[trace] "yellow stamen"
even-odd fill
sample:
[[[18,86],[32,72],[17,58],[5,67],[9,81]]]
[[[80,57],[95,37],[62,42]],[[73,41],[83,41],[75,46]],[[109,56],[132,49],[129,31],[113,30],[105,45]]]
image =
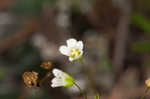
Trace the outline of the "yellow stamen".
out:
[[[76,56],[80,56],[81,52],[78,48],[75,48],[71,50],[70,53],[70,57],[75,58]]]

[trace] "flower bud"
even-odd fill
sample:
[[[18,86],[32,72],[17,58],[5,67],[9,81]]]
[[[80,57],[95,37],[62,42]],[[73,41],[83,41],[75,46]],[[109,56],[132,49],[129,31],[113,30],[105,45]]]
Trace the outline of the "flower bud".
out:
[[[74,82],[74,79],[68,74],[60,70],[55,68],[56,69],[52,69],[54,70],[52,71],[55,77],[53,78],[51,82],[52,82],[51,86],[54,88],[55,87],[68,87],[73,86]]]
[[[40,66],[41,68],[49,70],[47,69],[51,69],[52,66],[52,62],[50,61],[44,61]]]
[[[147,87],[150,87],[150,78],[146,80],[145,83]]]

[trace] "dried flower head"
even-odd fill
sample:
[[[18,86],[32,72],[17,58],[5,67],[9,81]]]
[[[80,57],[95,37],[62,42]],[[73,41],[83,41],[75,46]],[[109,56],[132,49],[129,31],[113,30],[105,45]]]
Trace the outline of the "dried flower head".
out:
[[[38,77],[38,73],[34,72],[24,72],[24,74],[22,75],[24,82],[25,83],[27,87],[32,88],[36,88],[38,83],[37,84]]]
[[[147,87],[150,87],[150,78],[146,80],[145,83]]]
[[[45,69],[51,69],[52,66],[52,62],[50,61],[45,61],[39,66]]]

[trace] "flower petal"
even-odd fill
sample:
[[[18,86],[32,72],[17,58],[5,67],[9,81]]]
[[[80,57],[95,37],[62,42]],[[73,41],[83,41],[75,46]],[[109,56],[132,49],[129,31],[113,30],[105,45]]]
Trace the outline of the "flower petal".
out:
[[[83,50],[81,50],[80,58],[83,54]]]
[[[60,82],[60,83],[64,80],[60,79],[59,79],[55,77],[56,78],[53,78],[51,82],[53,83],[57,83]]]
[[[52,83],[51,86],[51,87],[55,88],[53,87],[61,87],[63,85],[60,83]]]
[[[58,69],[54,68],[56,69],[53,69],[52,73],[53,73],[55,77],[56,75],[56,77],[62,74],[62,71]]]
[[[75,59],[70,57],[69,57],[69,61],[73,62],[72,61]]]
[[[60,79],[56,77],[54,78],[53,78],[51,82],[52,82],[51,86],[53,87],[57,87],[62,86],[68,83],[62,79]]]
[[[70,39],[69,39],[65,42],[67,42],[67,46],[70,47],[74,47],[76,45],[77,41],[76,39],[72,38]]]
[[[64,55],[68,56],[69,55],[69,51],[67,47],[68,46],[63,45],[61,47],[60,45],[59,51]]]
[[[55,68],[54,70],[53,68],[52,74],[53,72],[54,76],[58,77],[57,78],[61,77],[62,79],[66,78],[66,76],[64,72],[60,70]]]
[[[51,84],[52,82],[51,87],[62,87],[60,86],[64,87],[68,87],[73,85],[74,83],[74,79],[68,74],[60,70],[55,68],[56,69],[53,69],[52,73],[53,73],[55,77],[51,80]]]
[[[82,50],[83,48],[83,42],[82,41],[78,41],[76,45],[78,48]]]

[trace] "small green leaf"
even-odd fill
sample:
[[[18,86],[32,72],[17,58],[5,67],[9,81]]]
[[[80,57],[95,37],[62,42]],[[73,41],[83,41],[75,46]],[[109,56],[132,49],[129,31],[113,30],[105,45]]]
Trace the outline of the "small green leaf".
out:
[[[150,68],[150,58],[148,58],[144,64],[144,66],[148,66],[146,67]]]
[[[134,15],[131,19],[132,23],[136,25],[140,28],[144,30],[142,31],[145,31],[150,37],[150,20],[143,16],[139,14]]]
[[[142,42],[137,42],[132,44],[131,46],[134,51],[139,52],[150,52],[150,41],[146,41]]]

